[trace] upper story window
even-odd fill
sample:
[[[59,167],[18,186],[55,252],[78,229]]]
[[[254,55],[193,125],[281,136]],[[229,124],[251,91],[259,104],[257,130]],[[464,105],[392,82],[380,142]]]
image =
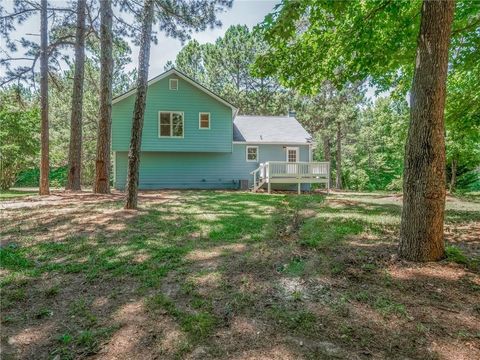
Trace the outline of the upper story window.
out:
[[[251,162],[258,162],[258,146],[247,146],[246,149],[246,161]]]
[[[184,112],[168,112],[160,111],[159,114],[159,137],[184,137]]]
[[[172,90],[178,90],[178,79],[170,79],[169,82],[169,89]]]
[[[210,113],[204,112],[200,112],[199,115],[199,128],[202,129],[210,129]]]

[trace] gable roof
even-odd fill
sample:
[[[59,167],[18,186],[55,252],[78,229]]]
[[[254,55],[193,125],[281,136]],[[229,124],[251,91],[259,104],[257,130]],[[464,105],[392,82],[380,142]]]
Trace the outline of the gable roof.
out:
[[[312,137],[293,116],[236,116],[234,120],[233,141],[237,142],[258,143],[300,144],[306,144],[311,143]]]
[[[218,101],[231,108],[234,115],[238,112],[238,108],[229,102],[205,87],[183,73],[174,68],[173,68],[153,78],[148,81],[148,87],[155,83],[173,74],[177,75],[180,78],[188,82],[210,96],[214,98]],[[136,88],[134,88],[112,99],[112,105],[136,93]]]

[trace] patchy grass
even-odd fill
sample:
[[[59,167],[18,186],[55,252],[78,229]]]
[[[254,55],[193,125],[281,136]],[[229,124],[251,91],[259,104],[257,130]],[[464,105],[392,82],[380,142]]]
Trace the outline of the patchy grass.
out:
[[[11,189],[9,190],[0,190],[0,201],[5,200],[10,200],[22,197],[34,195],[38,194],[38,192],[36,192],[26,189],[28,190],[18,189]]]
[[[468,197],[451,198],[447,204],[446,229],[446,260],[437,263],[417,264],[395,259],[402,198],[385,193],[316,195],[257,194],[217,191],[141,192],[139,212],[122,210],[123,195],[99,196],[88,193],[74,194],[55,192],[48,198],[33,197],[8,202],[0,215],[0,233],[2,358],[84,358],[96,354],[101,358],[366,358],[480,358],[479,258],[480,204]]]

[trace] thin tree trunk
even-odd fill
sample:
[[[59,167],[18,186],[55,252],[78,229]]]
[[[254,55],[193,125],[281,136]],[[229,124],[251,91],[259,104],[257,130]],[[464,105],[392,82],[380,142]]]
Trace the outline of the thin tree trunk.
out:
[[[342,168],[341,163],[342,159],[341,150],[341,136],[342,138],[341,122],[337,122],[336,146],[336,188],[338,189],[342,189]]]
[[[416,65],[411,94],[410,124],[406,146],[403,193],[404,197],[400,235],[399,255],[403,258],[416,261],[435,261],[444,257],[444,218],[445,196],[445,156],[444,113],[449,42],[454,11],[454,0],[424,1],[422,7],[421,25],[418,39]]]
[[[151,37],[154,9],[153,0],[144,0],[144,6],[142,22],[141,41],[140,45],[138,74],[136,90],[136,97],[132,121],[131,139],[128,158],[127,191],[125,209],[136,209],[138,201],[138,191],[140,158],[140,153],[147,91],[148,87],[148,77]]]
[[[328,132],[328,123],[329,125],[331,119],[327,118],[329,117],[324,117],[322,123],[322,132],[321,136],[323,144],[323,148],[324,160],[330,163],[331,163],[332,158],[331,153],[331,141],[330,136]],[[331,176],[331,172],[330,170],[329,179],[329,184],[333,183]],[[320,121],[320,119],[317,120]]]
[[[450,193],[453,193],[455,191],[456,183],[457,168],[458,164],[458,160],[454,157],[452,160],[451,169],[451,174],[450,185],[449,189]]]
[[[324,135],[323,137],[322,135],[323,145],[324,160],[330,162],[331,160],[330,142],[330,138],[326,135]]]
[[[71,108],[70,142],[69,151],[68,179],[66,189],[76,191],[81,189],[81,167],[82,145],[82,120],[83,98],[84,69],[85,57],[85,33],[86,5],[86,0],[78,0],[77,5],[77,19],[76,30],[75,53],[75,68],[73,86]]]
[[[41,157],[40,172],[39,195],[47,195],[50,193],[49,188],[49,129],[48,106],[48,25],[47,4],[47,0],[41,0],[41,17],[40,34],[41,38],[40,57],[40,91],[41,113]]]
[[[322,135],[323,148],[324,160],[330,163],[331,163],[332,158],[331,155],[330,142],[330,138],[329,136],[324,134],[325,135]],[[331,172],[330,171],[329,178],[329,184],[333,183],[332,180],[331,176]],[[326,127],[325,130],[323,131],[326,131]]]
[[[94,192],[107,194],[110,193],[110,155],[111,133],[112,88],[113,61],[112,52],[112,13],[111,0],[103,0],[100,2],[101,22],[100,34],[101,38],[101,52],[100,97],[99,124],[97,138],[96,173]]]

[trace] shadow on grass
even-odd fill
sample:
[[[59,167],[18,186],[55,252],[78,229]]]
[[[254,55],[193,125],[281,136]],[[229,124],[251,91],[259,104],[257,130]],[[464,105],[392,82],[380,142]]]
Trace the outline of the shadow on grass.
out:
[[[21,225],[2,228],[2,235],[8,235],[9,243],[2,251],[2,320],[5,330],[2,335],[3,354],[24,358],[57,356],[64,358],[86,357],[100,352],[98,356],[126,358],[173,357],[227,358],[232,354],[255,356],[270,350],[296,358],[306,356],[320,357],[387,356],[432,357],[436,351],[430,348],[433,333],[440,342],[455,342],[447,331],[438,333],[442,327],[448,326],[462,332],[465,341],[470,341],[475,329],[468,323],[444,315],[436,320],[430,311],[447,300],[454,311],[461,308],[462,300],[436,290],[440,287],[466,296],[470,307],[477,292],[473,276],[465,272],[454,281],[427,271],[408,277],[392,270],[391,256],[396,246],[393,233],[398,225],[400,209],[397,205],[376,205],[369,203],[345,203],[316,196],[257,195],[244,193],[192,192],[169,192],[159,197],[146,193],[142,209],[137,212],[122,211],[120,203],[80,205],[65,209],[65,214],[48,217],[47,207],[26,213],[14,212]],[[421,321],[410,320],[416,307],[423,309]],[[476,316],[472,305],[468,310],[469,321]]]

